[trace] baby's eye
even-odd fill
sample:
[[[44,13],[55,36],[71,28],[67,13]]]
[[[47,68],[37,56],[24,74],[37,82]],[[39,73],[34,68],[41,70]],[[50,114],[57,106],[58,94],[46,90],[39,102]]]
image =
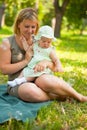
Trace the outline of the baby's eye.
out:
[[[44,39],[42,42],[46,42]]]

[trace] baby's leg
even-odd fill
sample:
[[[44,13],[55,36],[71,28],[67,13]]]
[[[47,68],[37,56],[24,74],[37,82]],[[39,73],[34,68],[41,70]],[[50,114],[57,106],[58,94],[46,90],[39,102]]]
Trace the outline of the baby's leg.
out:
[[[17,86],[15,85],[19,85],[25,82],[27,82],[26,78],[24,77],[19,77],[17,78],[12,81],[9,81],[6,83],[12,87]]]
[[[18,78],[24,77],[23,72],[23,70],[18,77],[20,77]]]
[[[19,85],[26,82],[34,81],[36,79],[33,77],[29,77],[27,78],[23,77],[20,77],[16,78],[16,79],[12,81],[8,81],[7,84],[13,87],[17,85]]]
[[[18,85],[22,84],[22,83],[34,81],[36,79],[33,77],[27,77],[29,78],[22,77],[18,77],[20,78],[16,78],[15,80],[17,84]]]
[[[33,81],[37,78],[35,77],[29,77],[25,79],[29,82],[32,81]]]
[[[19,85],[28,81],[28,82],[36,80],[35,79],[35,77],[27,77],[29,78],[24,77],[23,72],[24,71],[22,71],[19,76],[19,77],[15,79],[12,81],[8,81],[7,84],[13,87],[17,85]]]
[[[12,87],[16,86],[17,84],[15,80],[11,81],[8,81],[7,84]]]
[[[18,78],[17,78],[12,81],[8,81],[7,84],[13,87],[17,85],[19,85],[24,82],[26,82],[26,80],[23,76],[23,72],[21,72]],[[21,79],[21,81],[17,80],[20,79]]]

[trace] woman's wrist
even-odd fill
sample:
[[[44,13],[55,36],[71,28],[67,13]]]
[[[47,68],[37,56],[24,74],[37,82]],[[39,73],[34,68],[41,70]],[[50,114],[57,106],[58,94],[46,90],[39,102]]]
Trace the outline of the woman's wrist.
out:
[[[25,59],[23,61],[25,67],[27,65],[29,61]]]

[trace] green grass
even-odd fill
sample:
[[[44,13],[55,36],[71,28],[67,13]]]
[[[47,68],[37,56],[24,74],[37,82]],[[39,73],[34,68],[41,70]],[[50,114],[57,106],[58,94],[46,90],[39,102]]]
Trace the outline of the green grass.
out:
[[[59,102],[55,101],[53,102],[48,106],[43,108],[39,111],[36,119],[31,122],[30,121],[26,121],[25,123],[20,122],[13,119],[1,125],[0,124],[0,129],[3,130],[46,130],[87,130],[87,103],[80,103],[73,99],[71,103],[68,99],[64,102]],[[82,35],[82,36],[72,32],[71,33],[67,32],[63,32],[62,37],[59,39],[57,41],[54,45],[56,48],[57,54],[61,61],[65,72],[62,74],[54,73],[58,76],[63,78],[69,83],[79,92],[85,95],[87,95],[87,37],[86,35]],[[0,30],[0,42],[3,37],[4,37],[11,34],[12,33],[11,29],[5,28],[7,29],[4,29]],[[0,73],[0,84],[2,83],[6,83],[7,79],[7,77]]]
[[[11,27],[8,28],[7,26],[4,26],[3,29],[0,29],[0,44],[1,42],[3,37],[6,37],[10,35],[10,33],[11,35],[13,31]]]

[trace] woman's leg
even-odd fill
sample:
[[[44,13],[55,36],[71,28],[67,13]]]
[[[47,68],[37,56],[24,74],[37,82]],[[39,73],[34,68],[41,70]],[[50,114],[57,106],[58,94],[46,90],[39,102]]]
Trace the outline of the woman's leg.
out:
[[[72,97],[78,100],[79,101],[83,102],[87,101],[87,96],[83,96],[83,95],[79,93],[68,84],[68,83],[61,79],[53,75],[46,75],[48,74],[44,75],[46,74],[40,76],[40,77],[36,79],[35,83],[38,87],[39,85],[39,88],[43,89],[45,92],[49,93],[53,93],[57,95],[69,97]]]
[[[47,93],[42,90],[33,83],[29,82],[26,83],[23,84],[22,83],[18,89],[18,92],[19,98],[25,101],[32,102],[41,102],[50,100],[50,98]],[[55,99],[54,95],[53,97],[52,95],[51,99]]]

